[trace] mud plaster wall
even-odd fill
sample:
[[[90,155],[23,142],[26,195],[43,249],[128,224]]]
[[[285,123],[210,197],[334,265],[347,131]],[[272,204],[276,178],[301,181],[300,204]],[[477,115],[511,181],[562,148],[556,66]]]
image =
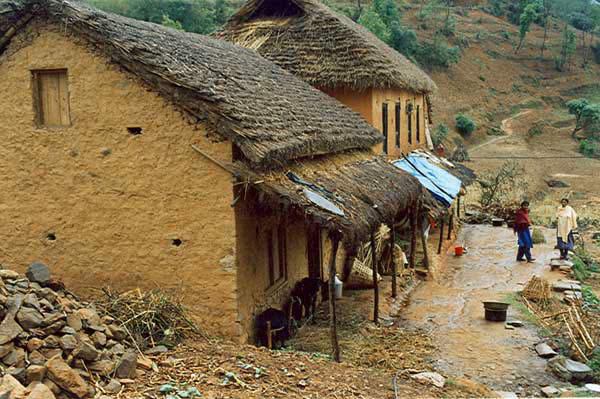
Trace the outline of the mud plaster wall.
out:
[[[253,342],[255,337],[254,324],[255,317],[263,311],[269,308],[283,309],[283,305],[289,298],[289,294],[297,282],[308,276],[307,226],[302,219],[289,219],[283,223],[287,225],[287,279],[271,286],[269,282],[267,231],[272,230],[276,231],[281,219],[277,216],[257,216],[253,210],[252,204],[246,201],[240,201],[236,206],[237,256],[237,273],[239,292],[239,322],[241,329],[240,337],[242,342],[248,341]]]
[[[90,294],[88,287],[100,287],[107,284],[116,289],[164,287],[181,289],[185,302],[208,333],[231,335],[236,333],[235,265],[232,258],[235,241],[231,177],[190,148],[191,142],[223,160],[231,160],[231,145],[225,142],[215,143],[206,138],[204,126],[190,124],[176,109],[157,95],[147,90],[132,77],[93,53],[82,43],[50,27],[32,27],[25,33],[15,38],[7,52],[0,59],[0,133],[3,143],[0,150],[0,264],[23,271],[30,262],[40,260],[51,266],[53,273],[79,294]],[[72,127],[51,130],[35,128],[32,102],[31,69],[67,68]],[[127,132],[126,127],[143,127],[142,135],[133,136]],[[56,241],[46,239],[49,232],[55,233]],[[183,241],[177,248],[172,242],[175,238]]]
[[[335,98],[362,116],[366,121],[379,130],[383,132],[382,111],[382,103],[388,103],[388,156],[395,159],[413,150],[426,147],[425,131],[427,111],[423,95],[404,90],[390,89],[370,89],[363,91],[356,91],[348,88],[326,89],[320,89]],[[413,138],[411,145],[408,141],[408,116],[405,112],[406,103],[407,99],[413,102],[414,111],[411,116],[413,123]],[[400,147],[396,147],[396,130],[395,105],[399,100],[402,105],[401,111],[400,142]],[[420,117],[421,131],[419,143],[416,139],[416,105],[421,107]],[[378,153],[383,152],[383,144],[378,144],[373,149]]]

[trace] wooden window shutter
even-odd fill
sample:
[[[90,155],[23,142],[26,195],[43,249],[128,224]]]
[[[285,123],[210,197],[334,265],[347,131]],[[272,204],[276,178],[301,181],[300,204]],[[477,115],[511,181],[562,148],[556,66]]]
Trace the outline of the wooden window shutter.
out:
[[[42,71],[33,71],[34,106],[36,115],[36,122],[38,126],[49,127],[63,127],[70,126],[70,114],[67,70],[46,70]]]

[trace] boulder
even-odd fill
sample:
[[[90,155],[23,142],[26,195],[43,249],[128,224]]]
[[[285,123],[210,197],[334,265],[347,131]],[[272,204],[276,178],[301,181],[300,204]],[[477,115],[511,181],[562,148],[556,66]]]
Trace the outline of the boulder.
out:
[[[14,348],[14,344],[12,342],[2,345],[0,345],[0,358],[2,358],[9,354]]]
[[[3,394],[10,393],[10,397],[24,397],[26,390],[25,388],[16,378],[9,374],[5,374],[0,382],[0,399]]]
[[[105,347],[107,343],[107,338],[105,334],[99,331],[95,331],[91,336],[92,341],[96,347],[100,349],[101,348]]]
[[[542,394],[546,397],[550,398],[557,397],[560,395],[560,391],[556,388],[553,386],[546,386],[541,389]]]
[[[80,375],[74,370],[58,356],[56,356],[49,360],[46,365],[48,376],[55,384],[79,398],[87,398],[90,394],[90,388]]]
[[[586,383],[584,387],[588,390],[588,391],[596,393],[600,393],[600,385],[591,383],[587,384]]]
[[[90,328],[97,327],[102,325],[102,321],[100,317],[96,311],[92,309],[87,308],[83,308],[76,311],[75,314],[77,314],[83,323],[83,327]],[[76,327],[69,325],[74,328]]]
[[[557,355],[557,354],[548,344],[544,343],[540,343],[535,346],[535,349],[538,355],[543,358],[551,358]]]
[[[559,355],[548,361],[547,366],[553,373],[565,381],[576,382],[586,381],[590,379],[592,374],[592,369],[588,366],[586,364],[569,359],[561,355]]]
[[[438,388],[443,388],[445,384],[445,378],[438,373],[434,372],[424,372],[412,375],[411,378],[419,382],[428,384],[433,385]]]
[[[115,379],[111,379],[103,388],[105,392],[111,394],[115,394],[120,392],[122,388],[122,384],[117,380]]]
[[[55,395],[54,394],[46,385],[39,383],[34,386],[30,393],[27,397],[27,399],[55,399]]]
[[[29,385],[32,382],[41,382],[44,380],[46,373],[46,367],[37,365],[30,365],[26,370],[26,381]]]
[[[32,293],[25,295],[23,302],[23,306],[25,306],[33,308],[39,310],[37,311],[41,311],[41,305],[36,295]]]
[[[39,351],[36,350],[32,352],[29,355],[28,359],[30,364],[35,365],[43,365],[45,364],[47,360]]]
[[[17,348],[13,349],[9,354],[2,358],[3,363],[9,366],[13,366],[19,368],[23,367],[25,364],[26,355],[25,351],[21,348]]]
[[[64,351],[69,352],[74,350],[77,346],[78,345],[77,340],[74,335],[64,335],[64,336],[60,338],[60,346]]]
[[[15,321],[14,316],[9,314],[4,319],[0,325],[0,346],[10,342],[18,336],[23,330],[19,324]]]
[[[107,359],[102,359],[89,363],[87,366],[88,369],[98,373],[103,376],[109,376],[115,370],[116,366],[116,361],[111,360]]]
[[[15,271],[6,269],[1,269],[0,272],[0,278],[2,279],[11,280],[15,280],[19,278],[19,273]]]
[[[116,371],[116,377],[119,378],[126,379],[130,378],[134,378],[136,374],[137,362],[137,352],[133,351],[134,350],[130,350],[125,352],[120,361]]]
[[[47,284],[51,279],[51,274],[49,268],[44,264],[40,262],[33,262],[28,268],[26,272],[27,278],[32,282],[38,283],[43,286]]]
[[[39,349],[43,347],[44,343],[44,341],[38,338],[32,338],[28,341],[27,346],[27,348],[28,352],[32,352]]]
[[[21,307],[17,314],[17,320],[21,327],[28,331],[40,327],[44,321],[43,315],[37,310],[33,308],[25,307]]]

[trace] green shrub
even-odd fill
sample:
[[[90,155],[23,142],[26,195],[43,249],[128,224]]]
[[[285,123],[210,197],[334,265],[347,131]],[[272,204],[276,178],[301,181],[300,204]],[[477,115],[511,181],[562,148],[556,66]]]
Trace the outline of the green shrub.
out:
[[[502,136],[506,135],[506,131],[505,133],[499,126],[493,126],[487,129],[487,135],[492,136]]]
[[[434,146],[436,147],[444,141],[447,137],[449,133],[449,129],[447,125],[441,123],[433,130],[432,135],[432,141]]]
[[[532,238],[533,244],[541,244],[546,243],[546,239],[541,229],[537,228],[534,228],[532,232]]]
[[[573,260],[573,265],[572,270],[574,277],[578,280],[582,282],[586,280],[586,279],[590,277],[590,273],[587,268],[585,262],[584,264],[583,260],[578,257],[574,257]]]
[[[595,375],[596,373],[596,376],[600,375],[600,348],[596,348],[593,352],[587,364],[594,372]]]
[[[456,127],[460,134],[464,136],[468,136],[472,134],[476,129],[476,125],[472,119],[467,116],[463,114],[459,114],[455,116],[456,123]]]
[[[596,63],[600,64],[600,44],[596,44],[591,46],[594,57]]]
[[[463,34],[461,34],[457,39],[457,45],[462,49],[468,48],[470,46],[470,42],[467,36]]]
[[[409,58],[414,58],[416,52],[419,45],[416,34],[414,31],[401,25],[398,21],[394,21],[391,25],[390,30],[390,45],[397,51]]]
[[[361,15],[357,22],[362,25],[369,30],[376,36],[381,40],[388,43],[390,39],[390,31],[380,16],[373,7],[369,7],[366,12]]]
[[[442,35],[437,34],[433,40],[424,41],[417,49],[415,56],[420,65],[428,69],[439,67],[444,68],[449,68],[450,66],[459,62],[461,54],[459,46],[451,46],[444,40]]]
[[[592,138],[588,139],[585,139],[580,142],[579,151],[581,153],[587,157],[596,157],[600,156],[600,147],[599,142]]]
[[[443,26],[439,29],[439,33],[440,33],[447,37],[454,36],[454,35],[456,31],[456,18],[452,16],[449,17],[443,21]]]

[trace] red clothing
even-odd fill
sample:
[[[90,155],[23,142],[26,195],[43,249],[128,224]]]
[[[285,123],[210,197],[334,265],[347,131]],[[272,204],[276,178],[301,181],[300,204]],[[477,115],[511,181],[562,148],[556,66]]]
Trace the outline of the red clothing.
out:
[[[527,209],[520,208],[516,211],[515,216],[515,220],[514,227],[515,231],[521,231],[527,228],[531,225],[531,220],[530,222],[529,214]]]

